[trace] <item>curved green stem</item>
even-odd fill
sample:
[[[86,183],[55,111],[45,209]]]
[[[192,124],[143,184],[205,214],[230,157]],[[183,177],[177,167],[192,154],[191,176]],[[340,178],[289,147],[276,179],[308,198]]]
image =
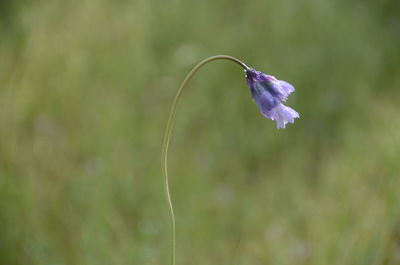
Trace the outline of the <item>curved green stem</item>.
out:
[[[186,85],[200,68],[211,61],[223,59],[232,61],[238,64],[246,70],[250,68],[235,57],[223,55],[217,55],[205,59],[199,63],[191,70],[182,83],[179,88],[175,97],[171,108],[169,117],[167,125],[165,132],[162,155],[162,165],[164,173],[164,182],[165,192],[171,218],[172,245],[171,265],[175,265],[176,255],[176,234],[175,219],[173,207],[170,193],[169,184],[167,163],[168,153],[169,144],[173,125],[177,109],[178,103],[181,97],[182,92]]]

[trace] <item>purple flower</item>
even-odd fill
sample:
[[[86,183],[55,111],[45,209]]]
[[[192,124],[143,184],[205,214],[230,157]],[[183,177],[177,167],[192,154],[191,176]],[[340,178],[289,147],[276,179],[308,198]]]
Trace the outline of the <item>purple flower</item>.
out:
[[[285,128],[287,123],[294,123],[294,118],[299,118],[299,114],[294,110],[282,104],[282,101],[286,101],[288,96],[295,90],[293,86],[287,82],[281,80],[277,80],[276,78],[250,68],[246,70],[246,75],[247,83],[250,89],[253,98],[257,104],[261,112],[265,117],[276,121],[278,130],[280,128]]]

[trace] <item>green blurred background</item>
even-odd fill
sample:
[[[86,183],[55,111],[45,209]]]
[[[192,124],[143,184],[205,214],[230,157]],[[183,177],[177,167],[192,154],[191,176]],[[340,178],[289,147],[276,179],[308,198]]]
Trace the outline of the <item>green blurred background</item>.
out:
[[[236,56],[252,67],[291,82],[297,89],[288,102],[302,117],[284,130],[276,130],[275,122],[263,118],[251,98],[241,69],[231,62],[218,61],[204,67],[191,82],[179,107],[170,150],[170,179],[177,220],[177,264],[309,264],[313,265],[352,264],[400,264],[400,2],[396,0],[362,1],[294,0],[290,1],[150,0],[121,1],[101,0],[66,1],[62,0],[43,1],[3,0],[0,4],[0,264],[82,265],[123,264],[168,264],[170,247],[169,218],[164,194],[160,162],[162,139],[170,106],[178,85],[194,64],[210,55],[225,54]]]

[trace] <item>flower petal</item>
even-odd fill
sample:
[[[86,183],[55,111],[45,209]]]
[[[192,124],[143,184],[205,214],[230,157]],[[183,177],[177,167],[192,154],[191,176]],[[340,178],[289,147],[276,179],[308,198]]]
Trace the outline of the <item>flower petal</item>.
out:
[[[269,82],[262,82],[262,83],[265,87],[273,96],[282,101],[286,101],[288,96],[291,93],[289,93],[284,89],[279,81],[275,79]]]
[[[295,91],[295,88],[289,83],[283,80],[279,80],[279,82],[281,86],[285,91],[287,96],[288,96],[293,92]]]
[[[299,114],[294,110],[280,103],[279,103],[272,109],[267,113],[265,114],[263,113],[265,117],[269,118],[276,121],[277,126],[278,130],[280,128],[285,128],[286,124],[289,123],[294,123],[294,118],[299,118]]]
[[[254,85],[254,89],[252,89],[256,92],[251,94],[259,107],[259,108],[262,114],[266,113],[276,106],[279,103],[271,93],[267,90],[259,83],[255,83]]]

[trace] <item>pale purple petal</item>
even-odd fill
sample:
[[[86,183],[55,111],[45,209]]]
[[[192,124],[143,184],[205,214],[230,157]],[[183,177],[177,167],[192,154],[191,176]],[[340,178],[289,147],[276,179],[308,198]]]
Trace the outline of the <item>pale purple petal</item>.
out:
[[[299,115],[295,110],[280,103],[275,106],[271,111],[271,112],[270,116],[274,117],[272,118],[271,119],[276,121],[278,130],[280,128],[285,128],[286,124],[289,123],[294,123],[294,119],[299,117]]]
[[[289,83],[283,80],[279,80],[279,82],[281,86],[283,89],[284,90],[286,91],[287,96],[291,94],[291,93],[295,91],[295,88]]]
[[[283,87],[279,81],[275,79],[274,81],[268,82],[263,83],[270,92],[277,98],[282,101],[286,101],[288,96],[289,96],[290,92],[289,92]]]

